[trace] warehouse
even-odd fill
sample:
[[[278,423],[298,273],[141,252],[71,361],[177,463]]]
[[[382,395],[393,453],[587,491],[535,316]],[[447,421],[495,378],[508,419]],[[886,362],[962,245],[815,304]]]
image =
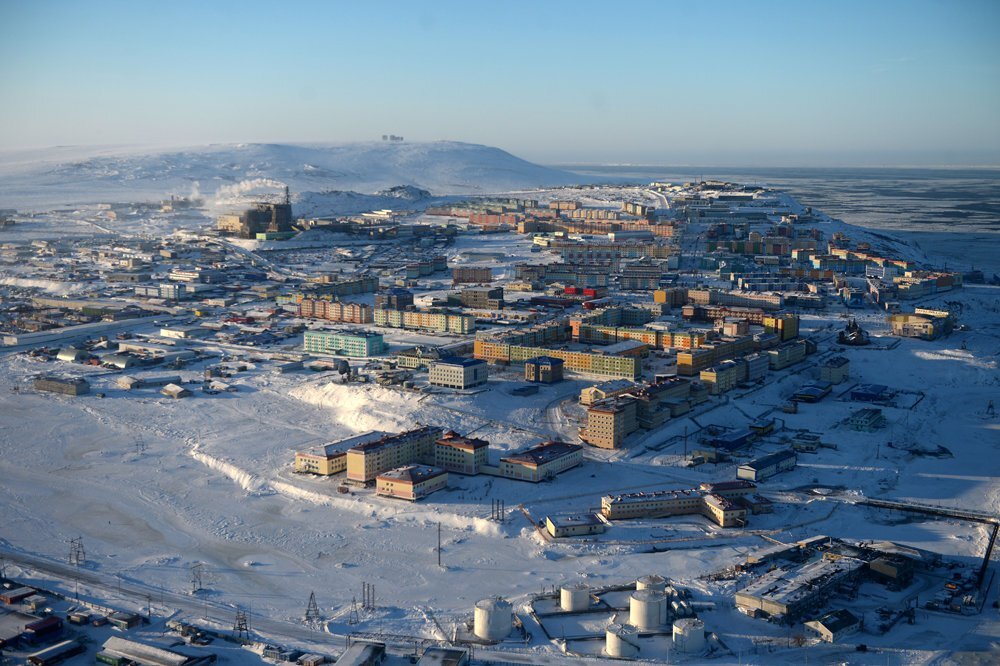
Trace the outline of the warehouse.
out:
[[[779,616],[788,620],[794,620],[817,606],[830,595],[837,586],[860,575],[865,565],[864,561],[851,557],[841,557],[834,559],[818,559],[792,570],[774,569],[735,594],[736,608],[750,615]]]
[[[190,655],[155,645],[113,636],[103,643],[103,648],[97,655],[97,661],[115,666],[129,662],[149,666],[199,666],[216,661],[216,654],[199,651],[197,656]]]
[[[740,466],[737,471],[737,478],[757,482],[764,480],[782,472],[790,470],[796,466],[797,456],[795,450],[787,449],[760,457]]]
[[[41,391],[57,393],[68,395],[77,396],[89,393],[90,389],[90,385],[84,378],[65,378],[50,376],[46,376],[34,380],[33,386],[36,390]]]

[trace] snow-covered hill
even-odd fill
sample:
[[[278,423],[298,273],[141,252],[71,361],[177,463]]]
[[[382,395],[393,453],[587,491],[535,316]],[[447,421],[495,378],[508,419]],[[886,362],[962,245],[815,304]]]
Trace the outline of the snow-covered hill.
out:
[[[343,144],[241,144],[213,145],[180,149],[60,147],[42,150],[0,152],[0,207],[33,207],[64,204],[155,199],[198,191],[209,200],[227,199],[256,185],[288,185],[293,193],[354,192],[369,194],[399,185],[425,189],[437,195],[499,192],[519,189],[572,184],[589,180],[579,175],[530,163],[495,147],[446,141],[427,143],[376,142]]]

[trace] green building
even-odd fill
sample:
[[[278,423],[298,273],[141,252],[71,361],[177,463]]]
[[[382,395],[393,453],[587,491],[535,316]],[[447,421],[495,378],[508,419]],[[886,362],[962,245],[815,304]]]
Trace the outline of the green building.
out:
[[[368,331],[306,331],[304,335],[303,348],[306,352],[325,354],[337,354],[355,357],[368,357],[382,353],[386,347],[381,334]]]

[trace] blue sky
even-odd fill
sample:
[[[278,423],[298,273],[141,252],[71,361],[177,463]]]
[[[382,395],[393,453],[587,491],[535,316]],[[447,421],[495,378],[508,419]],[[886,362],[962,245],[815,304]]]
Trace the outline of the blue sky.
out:
[[[993,0],[829,2],[403,2],[103,1],[73,2],[0,0],[0,148],[75,144],[342,141],[370,140],[390,132],[415,140],[451,139],[495,145],[535,161],[723,165],[1000,164],[1000,2]]]

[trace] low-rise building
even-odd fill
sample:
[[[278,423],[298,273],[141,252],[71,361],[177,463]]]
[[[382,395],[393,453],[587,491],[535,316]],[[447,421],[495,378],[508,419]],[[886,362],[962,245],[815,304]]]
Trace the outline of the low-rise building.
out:
[[[448,478],[448,472],[437,467],[421,465],[407,465],[402,467],[383,472],[376,477],[376,493],[379,495],[414,501],[418,500],[430,494],[447,486]]]
[[[33,383],[35,390],[75,396],[86,394],[90,392],[90,385],[85,378],[66,378],[51,376],[45,376],[34,380]]]
[[[826,614],[818,619],[803,623],[805,627],[813,631],[824,642],[833,643],[837,642],[844,637],[857,631],[861,625],[860,619],[844,608]]]
[[[558,441],[548,441],[521,452],[500,459],[500,475],[507,478],[537,482],[552,478],[556,475],[580,464],[583,458],[581,446]]]
[[[848,424],[853,430],[865,432],[872,432],[883,427],[886,423],[886,419],[881,409],[873,408],[864,408],[855,412],[849,417]]]
[[[702,515],[723,527],[742,526],[746,524],[747,508],[737,501],[743,491],[742,487],[730,493],[723,493],[702,489],[684,489],[629,493],[602,497],[602,514],[608,519],[660,518],[681,515]]]
[[[598,515],[591,513],[580,515],[546,516],[546,531],[554,538],[561,538],[602,533],[606,530],[606,524]]]
[[[432,362],[429,367],[429,383],[434,386],[439,386],[458,389],[465,389],[485,384],[488,379],[488,366],[485,360],[456,357],[447,357],[438,361]]]
[[[739,466],[737,473],[737,478],[758,482],[785,471],[791,470],[796,466],[797,458],[796,452],[790,448],[757,458]]]

